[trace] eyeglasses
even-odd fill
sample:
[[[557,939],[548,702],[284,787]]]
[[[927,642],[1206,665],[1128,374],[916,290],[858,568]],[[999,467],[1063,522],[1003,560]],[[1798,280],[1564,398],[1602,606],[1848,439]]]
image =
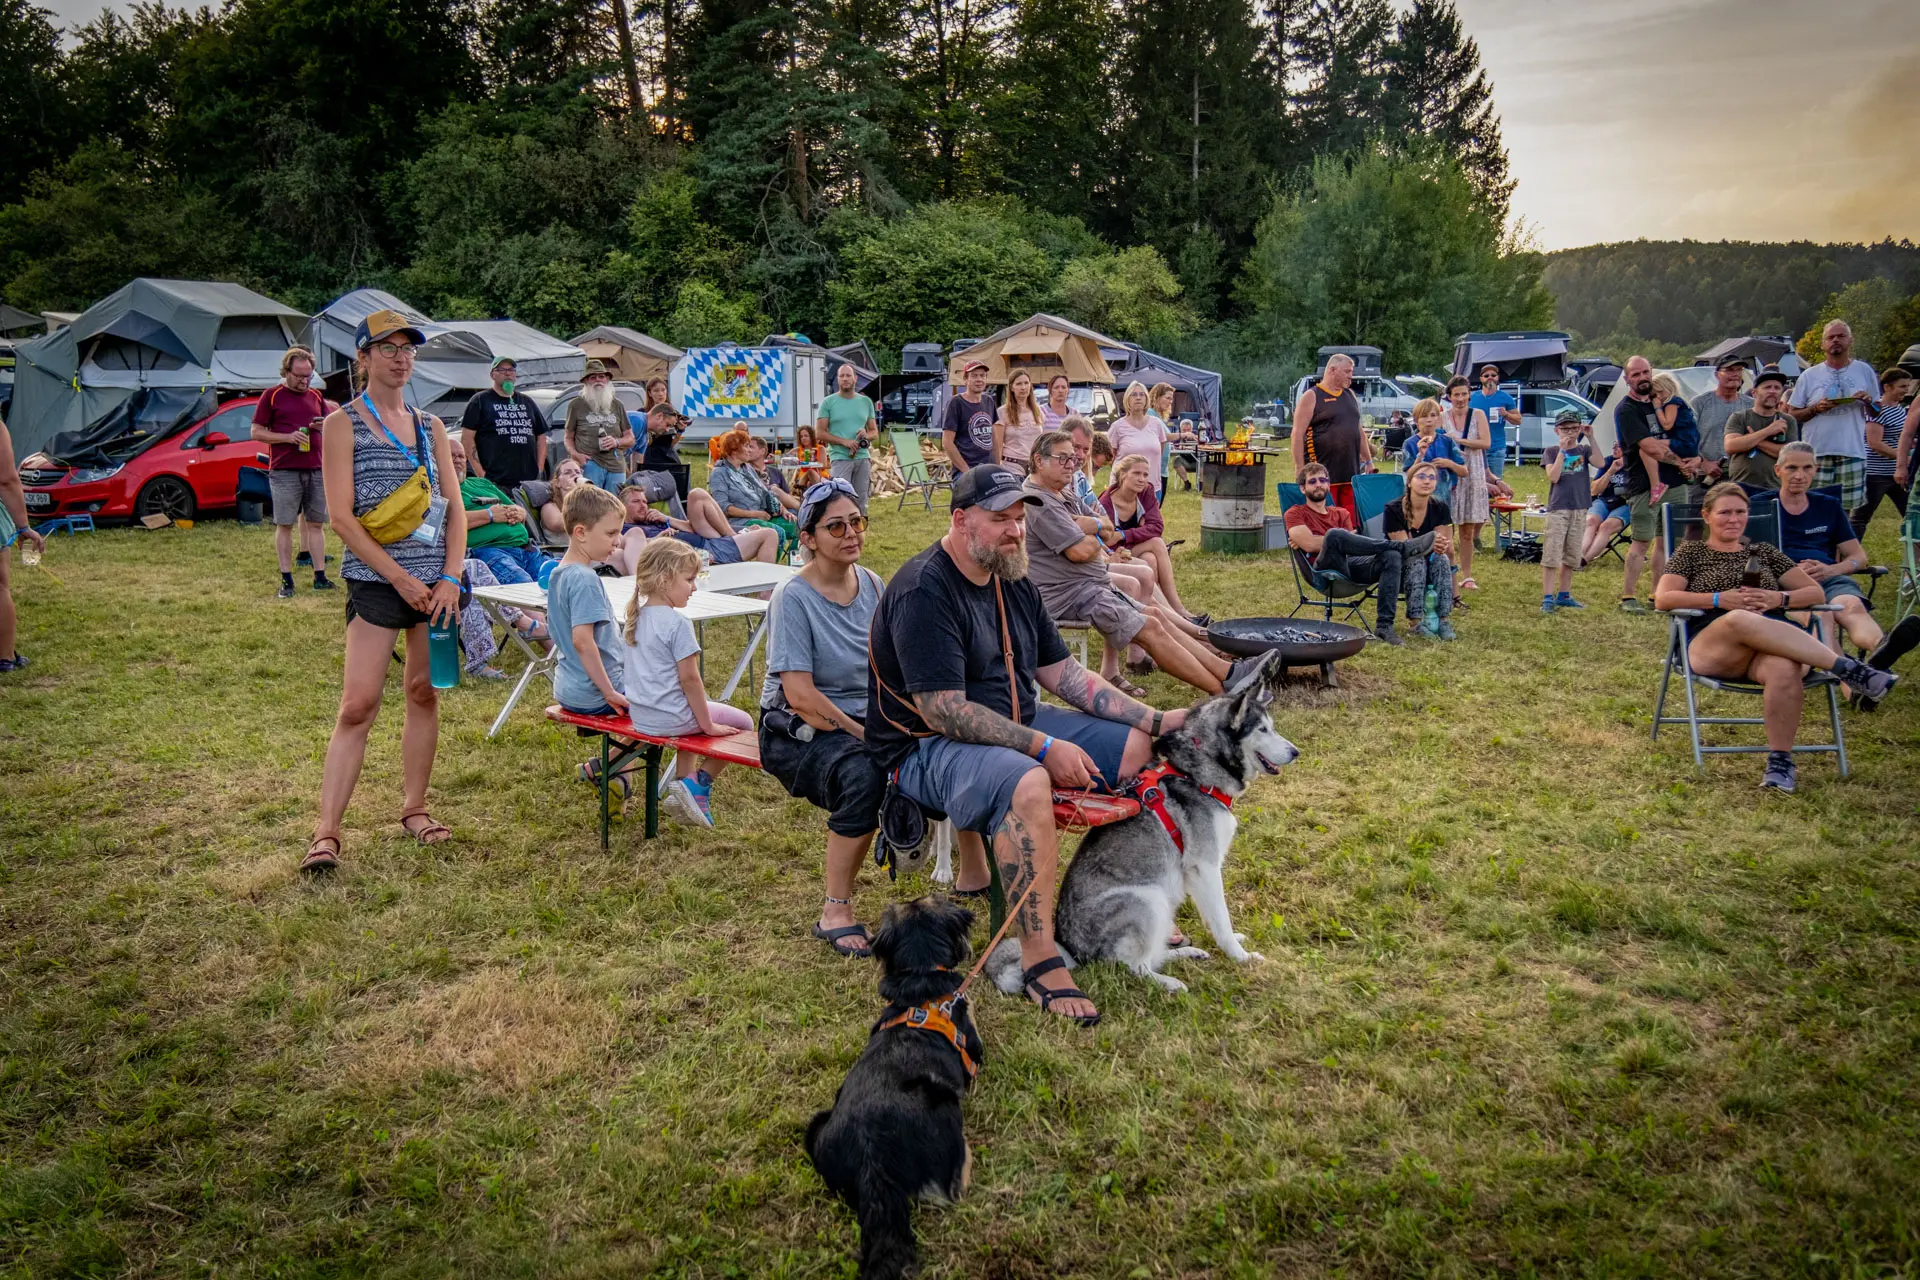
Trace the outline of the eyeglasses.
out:
[[[404,344],[385,341],[371,344],[371,350],[385,357],[392,359],[411,359],[417,355],[417,346],[410,343]]]
[[[862,534],[868,529],[869,521],[866,516],[856,515],[849,517],[836,517],[822,522],[817,528],[823,529],[830,537],[844,537],[850,531]]]
[[[1077,453],[1053,453],[1040,456],[1046,460],[1065,466],[1072,466],[1078,464],[1081,460],[1081,456]]]

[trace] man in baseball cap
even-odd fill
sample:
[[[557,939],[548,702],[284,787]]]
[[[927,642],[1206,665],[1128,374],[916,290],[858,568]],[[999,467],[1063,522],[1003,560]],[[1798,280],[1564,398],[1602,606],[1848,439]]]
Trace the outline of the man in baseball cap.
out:
[[[1016,868],[1004,886],[1010,902],[1034,887],[1017,917],[1025,994],[1048,1011],[1089,1025],[1100,1016],[1090,1000],[1073,985],[1051,932],[1058,843],[1052,812],[1053,789],[1115,788],[1150,762],[1152,736],[1184,724],[1184,709],[1162,713],[1121,694],[1074,661],[1027,576],[1026,517],[1036,501],[1015,472],[987,461],[955,476],[947,534],[908,561],[888,584],[871,626],[867,747],[906,798],[951,818],[960,839],[959,892],[983,890],[989,882],[984,836],[1000,866]],[[1077,710],[1039,705],[1035,683]]]
[[[460,422],[473,475],[489,481],[505,492],[540,477],[544,471],[549,426],[538,406],[524,392],[517,390],[517,364],[511,355],[498,356],[490,366],[491,386],[475,394],[466,405]]]
[[[1754,379],[1751,407],[1734,412],[1728,417],[1722,434],[1730,478],[1752,488],[1779,489],[1775,462],[1783,445],[1800,438],[1800,424],[1782,407],[1787,381],[1779,367],[1770,365],[1761,369]]]
[[[1002,444],[998,424],[998,405],[986,388],[989,366],[984,360],[967,361],[963,371],[964,392],[956,393],[948,403],[941,427],[942,444],[956,477],[971,468],[1000,461]]]
[[[1487,468],[1495,477],[1503,475],[1507,452],[1507,431],[1510,426],[1517,429],[1522,419],[1520,407],[1511,393],[1500,388],[1500,368],[1493,364],[1486,364],[1478,371],[1479,389],[1470,394],[1470,408],[1482,410],[1489,425],[1490,444],[1484,455]]]

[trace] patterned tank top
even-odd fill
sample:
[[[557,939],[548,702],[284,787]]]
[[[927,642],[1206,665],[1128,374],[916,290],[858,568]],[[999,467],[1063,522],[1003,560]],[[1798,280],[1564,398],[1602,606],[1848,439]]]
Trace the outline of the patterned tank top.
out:
[[[364,415],[357,398],[344,407],[353,425],[353,514],[358,517],[374,509],[412,475],[420,464],[414,455],[400,450]],[[444,528],[440,540],[431,545],[409,537],[383,547],[402,569],[430,586],[437,581],[443,570],[445,561]],[[380,574],[347,549],[343,551],[341,573],[347,579],[366,582],[384,581]],[[414,423],[416,440],[430,439],[427,417],[410,408]],[[437,481],[437,467],[429,464],[429,475]]]

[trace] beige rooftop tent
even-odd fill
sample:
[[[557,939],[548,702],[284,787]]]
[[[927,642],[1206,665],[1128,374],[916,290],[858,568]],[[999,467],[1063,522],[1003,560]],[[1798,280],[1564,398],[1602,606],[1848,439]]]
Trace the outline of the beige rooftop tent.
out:
[[[603,325],[572,339],[572,345],[581,348],[589,358],[598,359],[611,366],[617,379],[642,382],[654,377],[666,377],[673,363],[684,354],[681,349],[631,329],[619,326]]]
[[[1055,371],[1063,369],[1074,384],[1109,385],[1114,379],[1101,348],[1120,348],[1122,343],[1058,317],[1042,313],[1005,329],[953,356],[949,362],[949,379],[955,386],[963,382],[965,365],[979,359],[988,363],[988,381],[993,384],[1005,384],[1013,369],[1026,368],[1040,381]]]

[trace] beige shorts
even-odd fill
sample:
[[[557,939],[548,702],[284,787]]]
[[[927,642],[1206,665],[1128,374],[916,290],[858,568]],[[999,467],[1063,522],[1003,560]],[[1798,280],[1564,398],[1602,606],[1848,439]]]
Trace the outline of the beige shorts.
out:
[[[1550,511],[1547,516],[1546,532],[1542,541],[1542,566],[1549,569],[1579,567],[1584,544],[1586,511]]]

